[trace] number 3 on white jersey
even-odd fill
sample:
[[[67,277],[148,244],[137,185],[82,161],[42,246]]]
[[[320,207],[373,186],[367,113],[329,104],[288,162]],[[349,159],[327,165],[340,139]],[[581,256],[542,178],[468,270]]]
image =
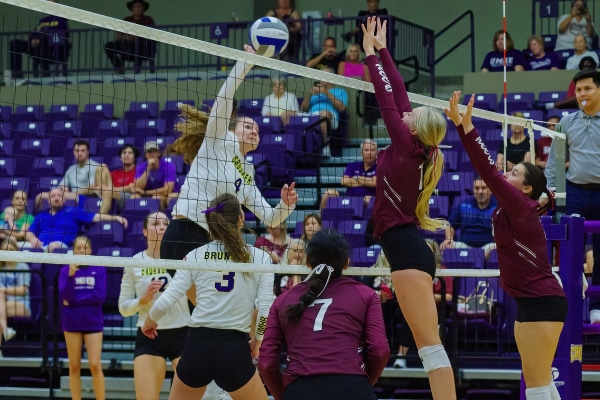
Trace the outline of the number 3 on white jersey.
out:
[[[332,303],[332,298],[325,298],[323,299],[317,299],[308,307],[312,307],[316,304],[321,304],[321,308],[319,310],[313,327],[313,331],[322,331],[322,324],[326,313],[328,308]]]

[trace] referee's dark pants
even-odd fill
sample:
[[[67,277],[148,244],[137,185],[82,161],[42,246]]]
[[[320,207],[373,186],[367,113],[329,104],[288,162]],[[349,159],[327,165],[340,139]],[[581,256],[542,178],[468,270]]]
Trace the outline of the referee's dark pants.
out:
[[[579,214],[587,220],[600,220],[600,184],[577,184],[567,181],[566,190],[567,195],[566,204],[566,208],[567,214]],[[600,232],[592,235],[593,243],[593,248],[594,262],[592,280],[592,285],[600,285]],[[590,309],[600,309],[600,298],[592,297],[590,300]]]

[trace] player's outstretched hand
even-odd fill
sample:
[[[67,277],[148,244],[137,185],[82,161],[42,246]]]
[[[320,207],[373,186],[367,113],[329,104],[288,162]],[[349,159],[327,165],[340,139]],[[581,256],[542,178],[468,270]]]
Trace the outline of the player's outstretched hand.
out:
[[[245,52],[253,54],[256,54],[256,52],[253,47],[247,44],[244,44],[243,48]]]
[[[284,185],[281,191],[281,199],[286,206],[290,207],[296,204],[298,200],[298,196],[296,191],[295,190],[295,182],[292,182],[292,184],[288,186],[287,184]]]
[[[375,54],[375,37],[376,19],[374,16],[373,18],[369,17],[366,22],[366,25],[364,24],[361,25],[363,33],[363,48],[365,52],[366,56],[373,55]]]
[[[465,113],[460,113],[459,108],[461,92],[459,91],[454,91],[453,95],[450,99],[448,108],[444,109],[444,111],[448,118],[452,120],[457,127],[462,124],[465,132],[466,133],[470,132],[474,127],[472,123],[472,113],[475,97],[474,93],[471,97],[467,105],[467,109]]]

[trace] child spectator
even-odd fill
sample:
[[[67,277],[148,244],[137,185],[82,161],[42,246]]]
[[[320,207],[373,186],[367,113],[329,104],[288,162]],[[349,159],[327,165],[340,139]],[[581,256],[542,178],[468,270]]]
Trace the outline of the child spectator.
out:
[[[21,190],[17,190],[13,194],[11,201],[11,206],[4,210],[0,216],[0,221],[5,221],[7,225],[0,230],[0,239],[5,239],[8,237],[18,242],[19,248],[26,244],[25,239],[26,233],[34,219],[33,215],[27,213],[26,205],[27,203],[27,193]],[[5,214],[8,208],[12,209],[7,211],[10,215]]]

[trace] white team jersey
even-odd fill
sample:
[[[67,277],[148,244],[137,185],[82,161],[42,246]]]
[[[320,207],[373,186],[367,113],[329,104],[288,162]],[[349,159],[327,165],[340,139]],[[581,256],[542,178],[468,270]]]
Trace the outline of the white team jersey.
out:
[[[253,65],[238,61],[220,90],[213,105],[207,126],[204,141],[192,163],[173,210],[171,214],[183,216],[195,222],[208,231],[205,215],[201,213],[209,207],[209,203],[219,195],[227,193],[235,195],[240,203],[244,205],[268,226],[276,227],[287,218],[295,206],[288,207],[282,201],[274,208],[265,200],[254,182],[254,168],[252,164],[247,162],[239,147],[239,142],[236,136],[227,130],[233,105],[233,100],[235,92]]]
[[[125,317],[134,315],[138,313],[137,327],[142,327],[145,320],[152,305],[164,292],[172,284],[173,279],[166,269],[125,267],[123,273],[118,303],[120,313]],[[190,319],[190,315],[187,299],[185,294],[174,302],[171,311],[158,320],[154,320],[158,323],[158,329],[167,329],[180,328],[188,325]],[[152,301],[145,305],[140,305],[139,300],[146,292],[148,286],[152,281],[157,279],[163,282],[161,290],[155,294]],[[153,258],[144,251],[134,254],[133,258]]]
[[[274,273],[240,273],[223,271],[215,272],[184,270],[179,270],[170,286],[156,302],[150,311],[150,317],[154,320],[160,319],[169,311],[171,306],[195,283],[197,303],[189,323],[189,327],[202,327],[235,330],[246,332],[250,331],[251,315],[255,306],[258,310],[257,329],[258,339],[262,337],[269,310],[273,302],[273,291]],[[186,257],[186,261],[227,262],[229,257],[222,242],[214,241],[189,253]],[[254,263],[265,264],[271,264],[271,258],[266,252],[248,245]]]

